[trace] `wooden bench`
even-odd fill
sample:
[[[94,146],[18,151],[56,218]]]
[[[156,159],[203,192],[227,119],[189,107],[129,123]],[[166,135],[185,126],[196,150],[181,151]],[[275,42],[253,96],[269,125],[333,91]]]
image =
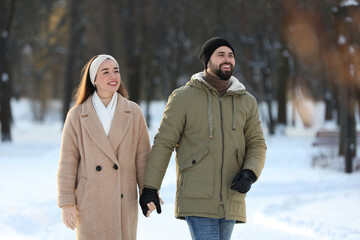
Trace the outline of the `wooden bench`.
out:
[[[335,147],[339,145],[340,138],[339,134],[340,134],[338,130],[321,130],[317,131],[314,142],[313,141],[312,146],[322,146]],[[357,145],[359,145],[360,143],[360,131],[357,131]]]
[[[317,148],[316,152],[313,153],[312,160],[312,166],[318,166],[324,168],[333,168],[341,170],[350,173],[354,170],[352,169],[359,170],[360,168],[360,158],[356,156],[352,156],[351,149],[349,152],[346,151],[345,155],[340,156],[338,153],[339,152],[339,148],[340,134],[338,130],[334,130],[320,129],[316,134],[315,139],[312,144],[312,146]],[[360,131],[356,131],[356,145],[360,147]]]

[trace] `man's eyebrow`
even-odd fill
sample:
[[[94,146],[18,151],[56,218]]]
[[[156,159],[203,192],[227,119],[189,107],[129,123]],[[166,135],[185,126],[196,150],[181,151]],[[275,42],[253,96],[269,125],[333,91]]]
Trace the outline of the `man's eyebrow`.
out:
[[[226,52],[224,51],[220,51],[216,54],[226,54]],[[228,54],[235,54],[232,52],[228,52]]]

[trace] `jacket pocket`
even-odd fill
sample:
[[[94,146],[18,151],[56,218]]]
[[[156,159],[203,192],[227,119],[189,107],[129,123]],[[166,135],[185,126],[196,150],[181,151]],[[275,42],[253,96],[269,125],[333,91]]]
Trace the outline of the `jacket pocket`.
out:
[[[241,158],[237,149],[236,149],[234,154],[232,158],[231,159],[231,163],[230,163],[228,171],[229,175],[228,184],[229,182],[228,192],[228,196],[229,200],[238,201],[244,201],[246,194],[239,193],[237,190],[232,190],[231,188],[233,179],[234,179],[237,174],[241,171],[242,167],[243,160],[238,158]]]
[[[206,147],[200,150],[200,151],[196,153],[191,157],[187,159],[186,160],[186,161],[180,163],[179,166],[179,172],[183,172],[185,170],[189,168],[191,168],[200,163],[203,158],[209,153],[209,151],[208,147]]]
[[[232,181],[237,174],[239,173],[242,168],[242,160],[238,159],[240,158],[239,153],[237,148],[234,152],[230,162],[227,169],[229,176],[229,181],[228,179],[230,186],[232,182]]]
[[[236,190],[234,190],[230,189],[229,192],[228,196],[230,200],[235,201],[244,201],[244,200],[246,196],[246,194],[243,194],[239,192]]]
[[[197,198],[208,198],[212,197],[213,193],[213,181],[214,163],[212,158],[208,157],[209,149],[205,147],[183,163],[179,169],[180,173],[181,181],[181,192],[184,197]]]
[[[78,183],[75,194],[76,200],[76,205],[78,209],[81,207],[81,204],[83,200],[83,198],[85,191],[87,180],[88,179],[86,179],[82,177],[81,177]]]

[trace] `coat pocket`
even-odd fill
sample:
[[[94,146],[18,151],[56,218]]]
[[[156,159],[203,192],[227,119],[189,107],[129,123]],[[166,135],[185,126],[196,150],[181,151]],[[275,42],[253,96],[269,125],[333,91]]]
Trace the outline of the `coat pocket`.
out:
[[[208,198],[212,197],[213,193],[213,181],[214,163],[212,158],[208,157],[209,149],[206,147],[201,150],[188,159],[179,167],[181,179],[181,192],[184,197],[199,198]]]
[[[240,201],[240,202],[244,201],[244,200],[246,196],[246,194],[243,194],[239,192],[236,190],[234,190],[230,189],[229,192],[229,199],[233,201]]]
[[[82,203],[85,190],[87,181],[87,179],[86,179],[82,177],[81,177],[78,183],[75,194],[76,200],[76,205],[78,209],[81,207],[81,203]]]
[[[242,168],[243,161],[242,159],[238,159],[240,158],[238,150],[235,150],[233,157],[231,158],[231,162],[228,169],[229,176],[228,183],[229,184],[228,191],[228,196],[229,200],[238,201],[244,201],[246,194],[239,193],[237,190],[232,190],[231,188],[233,179],[234,179],[236,175],[240,172]]]
[[[199,164],[209,152],[209,150],[207,146],[196,153],[191,157],[187,159],[183,162],[179,163],[179,172],[183,172],[185,170],[193,167]]]

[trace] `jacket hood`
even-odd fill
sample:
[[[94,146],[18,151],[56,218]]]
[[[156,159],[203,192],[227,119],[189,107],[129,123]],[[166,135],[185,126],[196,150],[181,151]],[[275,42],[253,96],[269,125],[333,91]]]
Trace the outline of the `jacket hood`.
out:
[[[195,87],[199,88],[203,88],[217,90],[204,80],[204,74],[205,76],[204,72],[199,72],[191,76],[190,80],[186,85]],[[231,84],[230,86],[227,90],[225,94],[244,94],[245,90],[246,90],[245,87],[236,77],[232,76],[231,76],[230,80],[229,78]]]

